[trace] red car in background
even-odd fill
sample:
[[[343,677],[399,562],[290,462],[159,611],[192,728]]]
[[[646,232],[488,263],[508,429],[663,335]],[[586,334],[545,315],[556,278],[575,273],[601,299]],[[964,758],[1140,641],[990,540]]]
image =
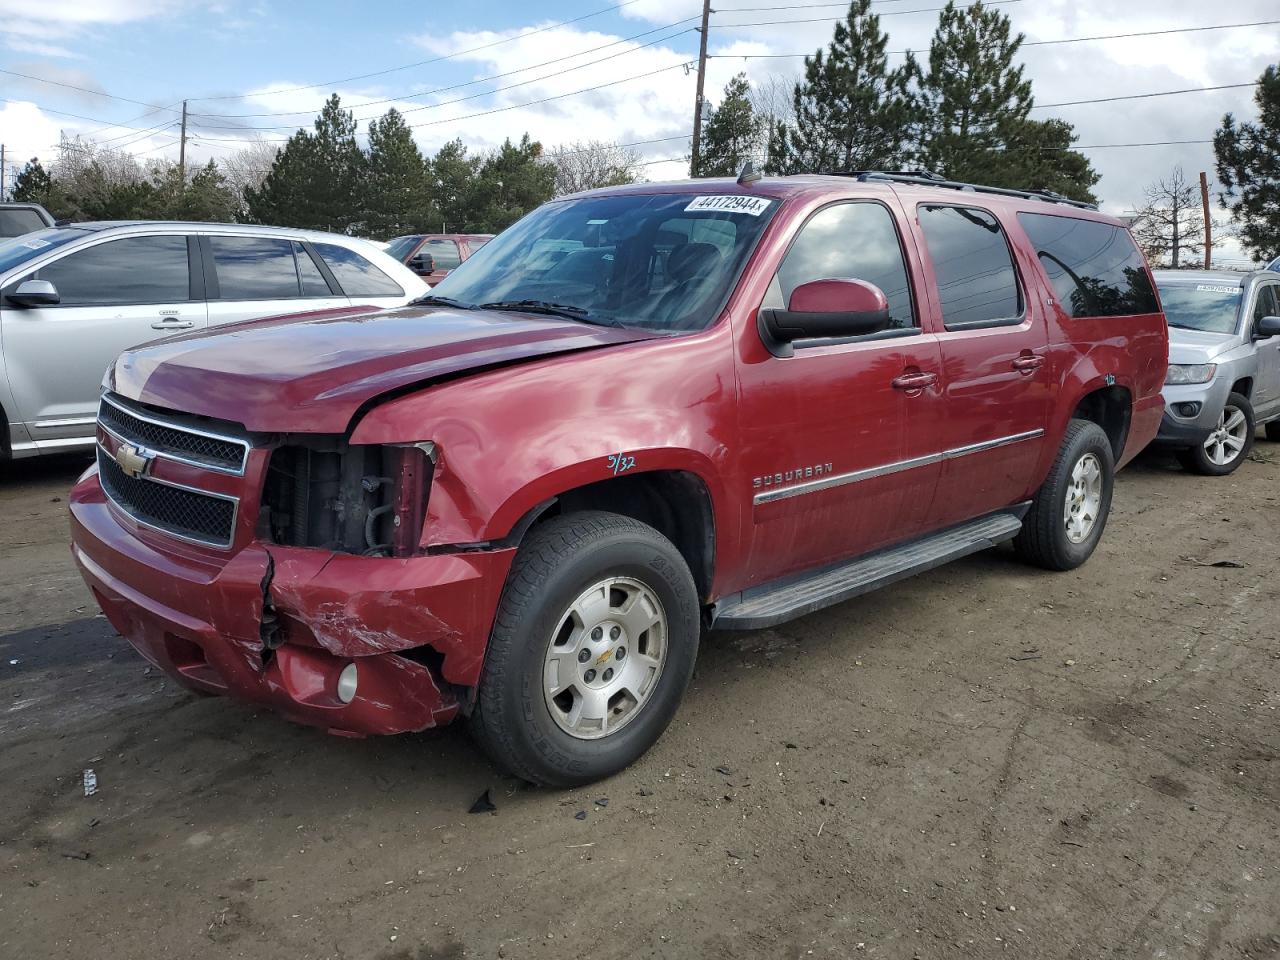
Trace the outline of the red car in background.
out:
[[[430,285],[437,283],[492,238],[493,234],[415,234],[395,238],[389,241],[386,251],[390,256],[403,263]]]

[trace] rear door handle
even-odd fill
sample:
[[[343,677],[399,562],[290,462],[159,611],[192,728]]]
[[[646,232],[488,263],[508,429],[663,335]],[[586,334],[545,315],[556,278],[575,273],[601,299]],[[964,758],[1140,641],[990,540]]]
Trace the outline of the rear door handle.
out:
[[[938,380],[938,374],[930,372],[914,372],[900,375],[892,381],[892,386],[896,389],[908,391],[917,391],[936,384]]]
[[[1029,373],[1039,368],[1044,362],[1044,357],[1033,355],[1025,355],[1015,358],[1012,362],[1012,367],[1021,372]]]
[[[174,318],[156,321],[151,324],[152,329],[161,330],[178,330],[191,328],[195,325],[193,321],[185,321]]]

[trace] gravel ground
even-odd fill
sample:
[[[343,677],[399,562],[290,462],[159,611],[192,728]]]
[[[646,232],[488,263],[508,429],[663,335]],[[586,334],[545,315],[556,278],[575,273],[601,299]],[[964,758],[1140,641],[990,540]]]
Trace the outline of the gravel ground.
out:
[[[84,459],[11,465],[0,486],[0,892],[0,957],[453,959],[458,958],[807,957],[1280,958],[1280,617],[1273,599],[1280,570],[1280,446],[1259,442],[1254,460],[1229,479],[1192,478],[1161,457],[1145,457],[1122,474],[1110,527],[1097,554],[1083,570],[1058,575],[1029,570],[999,549],[770,631],[709,636],[688,699],[666,737],[635,767],[586,791],[557,792],[521,787],[479,757],[461,728],[380,740],[341,740],[220,699],[192,696],[149,669],[98,615],[66,549],[65,496]],[[486,788],[498,807],[493,815],[466,812]],[[98,792],[85,797],[84,769],[94,769]]]

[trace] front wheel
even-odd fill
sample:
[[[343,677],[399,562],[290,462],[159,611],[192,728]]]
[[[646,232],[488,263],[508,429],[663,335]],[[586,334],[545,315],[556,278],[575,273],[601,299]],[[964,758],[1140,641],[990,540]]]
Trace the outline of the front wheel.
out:
[[[1231,392],[1213,431],[1201,444],[1179,452],[1178,458],[1186,470],[1208,476],[1224,476],[1233,472],[1243,463],[1252,447],[1256,428],[1254,412],[1249,400],[1241,394]]]
[[[1058,455],[1044,483],[1035,495],[1021,531],[1014,541],[1015,550],[1024,560],[1047,569],[1065,571],[1081,566],[1094,551],[1108,520],[1114,484],[1114,457],[1109,439],[1098,425],[1090,421],[1072,419],[1068,426]]]
[[[698,595],[687,565],[674,545],[653,528],[621,515],[586,511],[552,519],[532,531],[515,558],[496,616],[470,726],[478,742],[497,763],[532,783],[562,787],[584,784],[620,771],[650,748],[669,724],[691,678],[699,640],[700,618]]]

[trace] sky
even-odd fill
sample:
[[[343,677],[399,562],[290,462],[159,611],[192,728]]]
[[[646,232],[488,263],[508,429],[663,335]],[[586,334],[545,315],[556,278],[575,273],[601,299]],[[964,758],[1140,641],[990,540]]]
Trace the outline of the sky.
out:
[[[240,150],[247,139],[284,140],[299,125],[309,125],[324,99],[335,90],[360,119],[381,115],[391,105],[403,112],[424,152],[460,136],[472,149],[483,150],[527,132],[548,149],[587,140],[646,142],[636,148],[648,180],[685,176],[695,88],[700,0],[637,0],[614,7],[609,0],[555,0],[523,5],[512,0],[439,5],[311,0],[305,6],[280,0],[0,0],[0,141],[10,162],[8,173],[34,155],[48,163],[60,136],[77,134],[147,157],[177,157],[177,125],[182,99],[189,100],[189,159],[202,163]],[[1081,145],[1102,176],[1097,192],[1105,210],[1121,215],[1141,204],[1145,186],[1181,165],[1193,181],[1202,169],[1214,177],[1211,144],[1192,142],[1165,146],[1112,146],[1117,144],[1208,140],[1228,110],[1243,118],[1254,118],[1253,90],[1247,87],[1082,105],[1054,106],[1074,101],[1255,82],[1267,64],[1280,58],[1280,0],[1234,0],[1221,8],[1201,0],[1005,0],[996,5],[1027,38],[1021,53],[1037,104],[1034,118],[1057,116],[1074,123]],[[754,83],[791,84],[802,68],[802,57],[828,42],[847,5],[816,0],[716,0],[708,40],[707,96],[713,103],[733,75],[743,70]],[[875,0],[891,51],[926,51],[943,0]],[[1255,24],[1196,32],[1068,43],[1042,42],[1154,31]],[[1239,256],[1238,247],[1228,243],[1223,256]]]

